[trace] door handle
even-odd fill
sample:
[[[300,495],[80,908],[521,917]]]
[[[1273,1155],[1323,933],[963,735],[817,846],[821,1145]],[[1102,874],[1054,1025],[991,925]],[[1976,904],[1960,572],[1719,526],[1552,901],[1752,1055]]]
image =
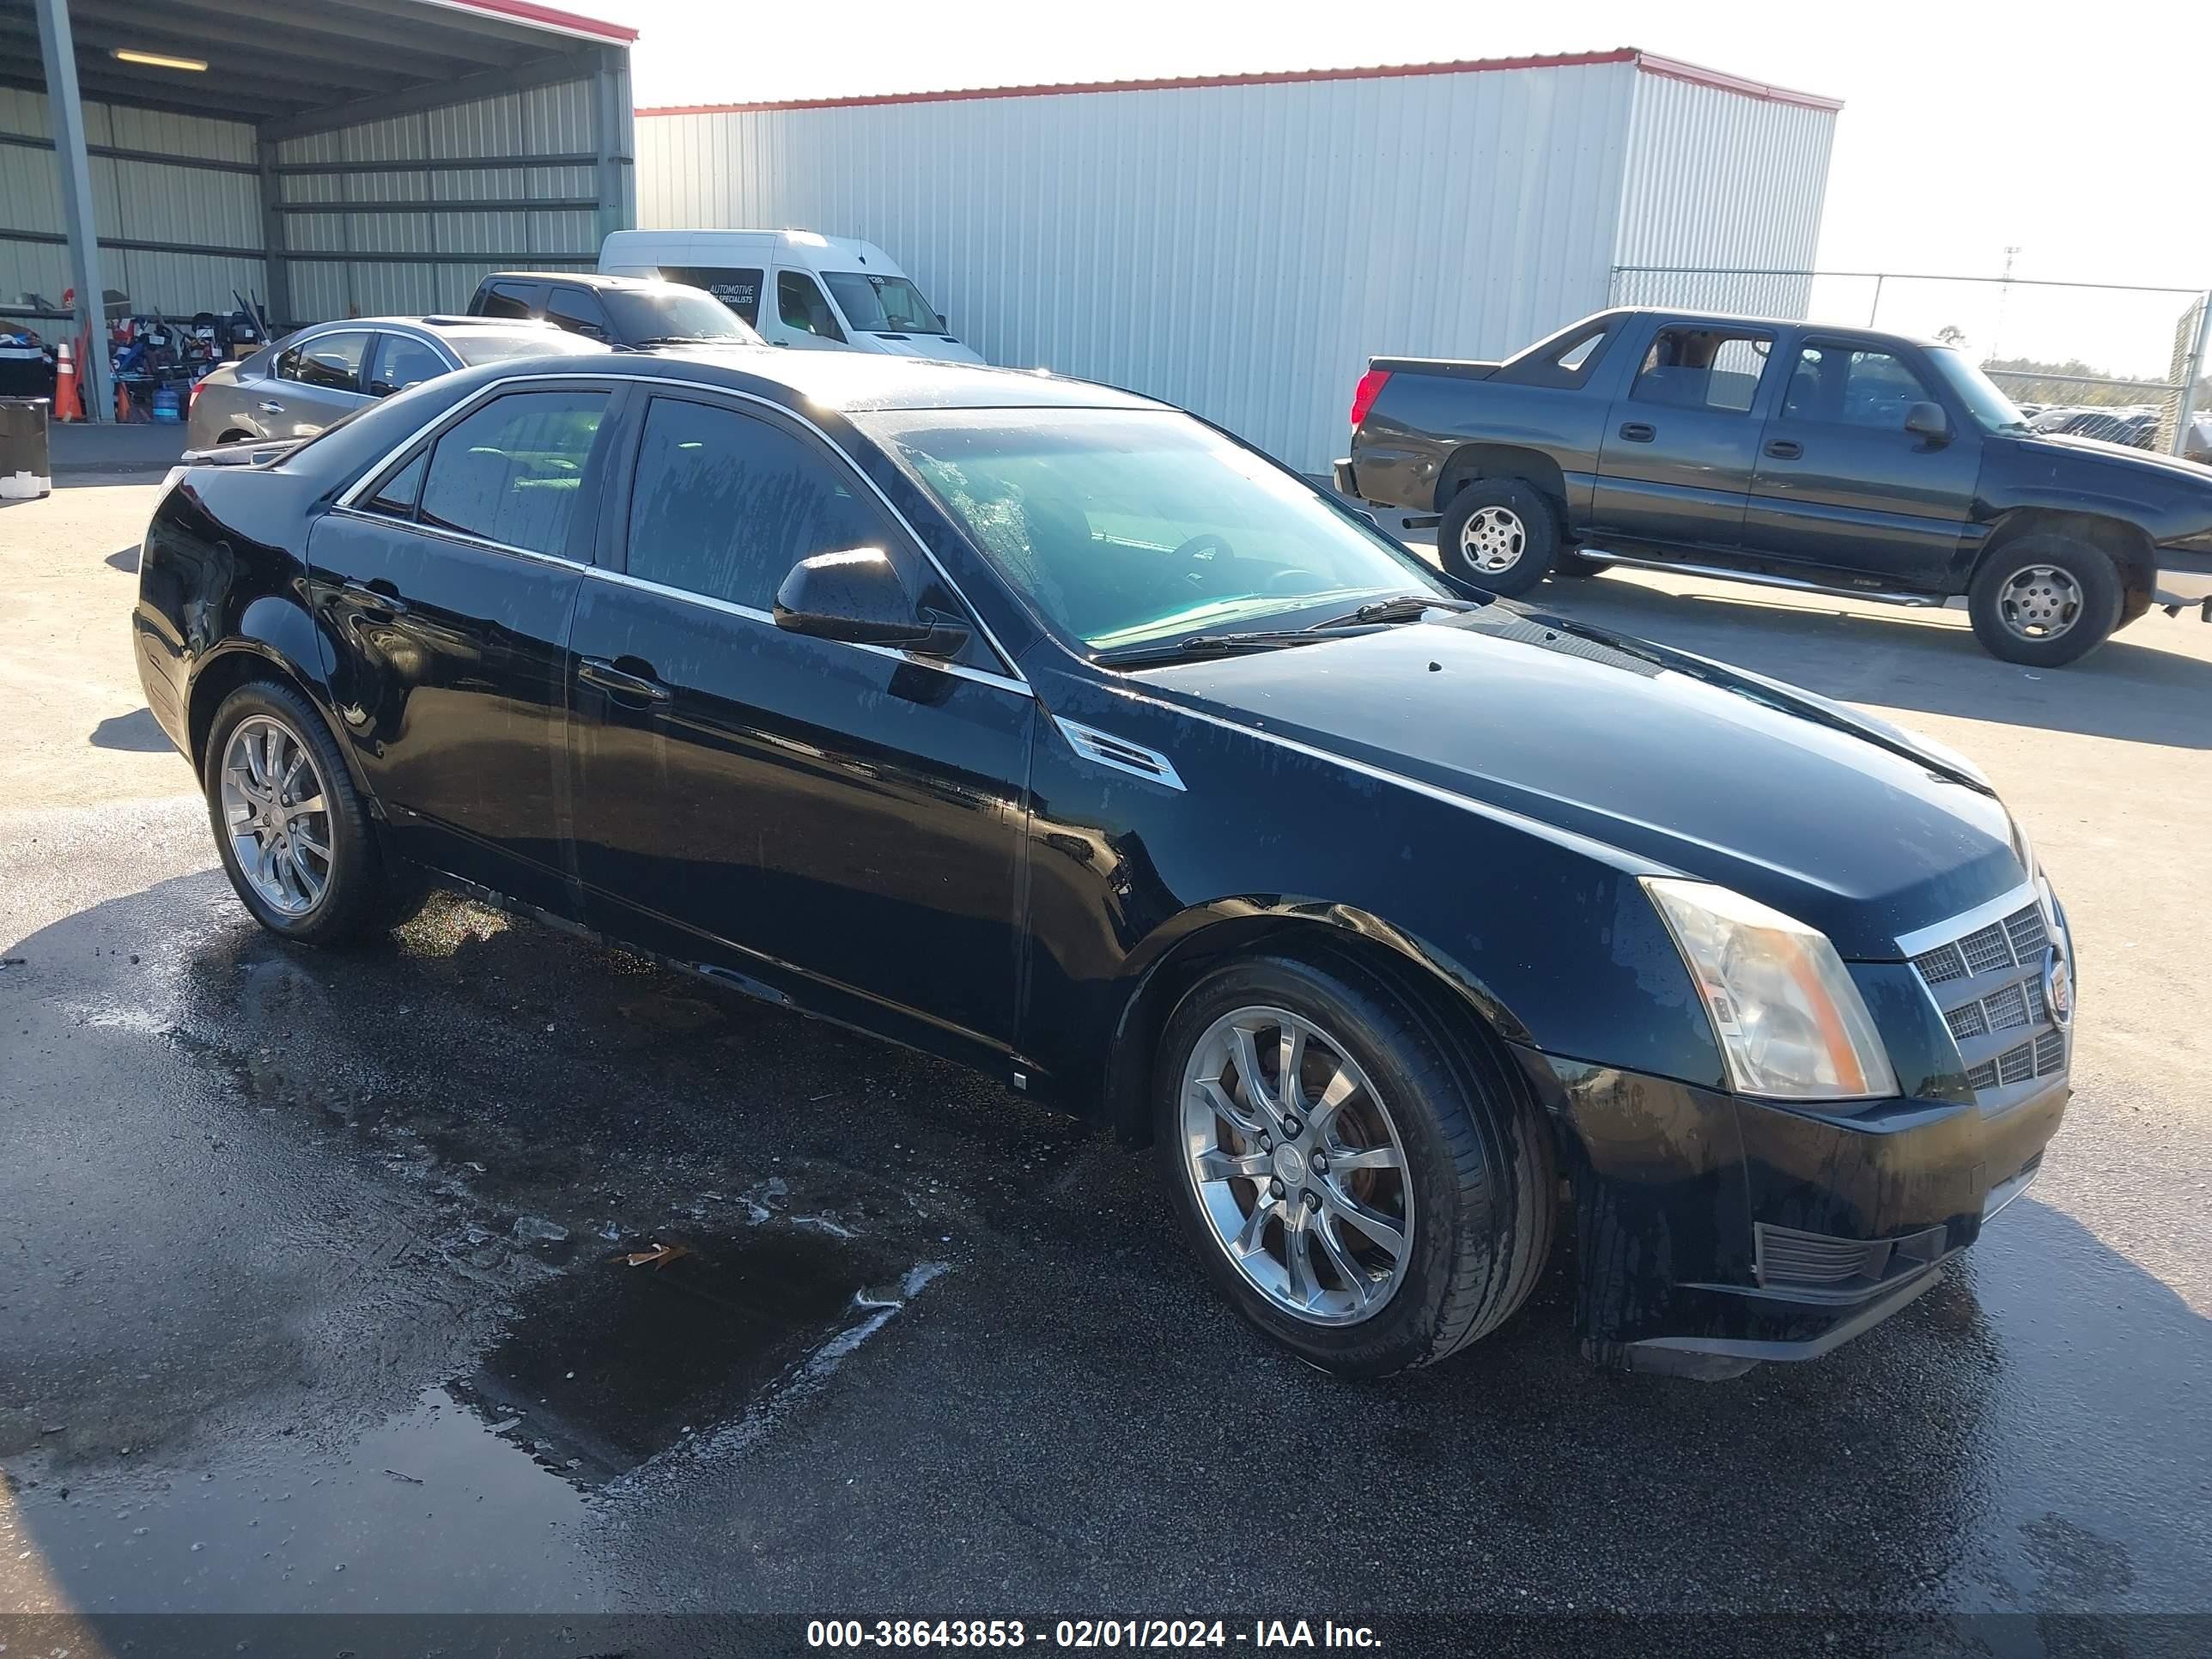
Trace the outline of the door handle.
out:
[[[1619,429],[1620,437],[1629,441],[1638,442],[1651,442],[1656,437],[1656,428],[1648,422],[1630,422],[1623,424]]]
[[[661,703],[672,700],[672,690],[654,678],[649,665],[637,664],[643,672],[631,672],[605,659],[584,658],[578,665],[579,678],[602,690],[618,700],[631,700],[644,703]]]
[[[1778,459],[1792,459],[1801,458],[1802,454],[1802,447],[1798,441],[1787,440],[1773,440],[1765,445],[1765,452],[1768,456]]]
[[[364,581],[349,579],[342,583],[342,591],[355,599],[363,611],[390,617],[406,614],[410,607],[398,595],[396,586],[383,578]]]
[[[283,412],[284,407],[281,403],[272,400],[262,400],[258,405],[261,412],[270,414],[279,414]]]

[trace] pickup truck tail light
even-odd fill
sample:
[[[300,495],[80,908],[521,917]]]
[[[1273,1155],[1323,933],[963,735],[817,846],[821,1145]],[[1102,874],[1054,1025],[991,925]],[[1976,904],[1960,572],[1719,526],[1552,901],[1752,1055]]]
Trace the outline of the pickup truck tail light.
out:
[[[1389,370],[1370,369],[1363,374],[1356,386],[1350,410],[1350,422],[1355,431],[1363,423],[1376,398],[1389,377]]]

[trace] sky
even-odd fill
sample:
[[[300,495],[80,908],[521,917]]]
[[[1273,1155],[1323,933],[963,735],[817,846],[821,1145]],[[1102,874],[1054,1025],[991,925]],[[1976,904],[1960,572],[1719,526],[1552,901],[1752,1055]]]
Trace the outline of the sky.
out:
[[[1820,269],[2000,275],[2078,282],[2212,288],[2212,8],[2197,3],[1984,4],[1858,0],[1848,6],[1557,0],[1548,7],[1502,8],[1454,0],[1397,0],[1370,10],[1337,0],[1229,5],[1212,0],[1117,0],[1109,8],[976,0],[856,0],[795,9],[710,0],[566,0],[576,9],[641,29],[632,63],[637,105],[772,100],[952,88],[1291,70],[1638,47],[1730,73],[1842,99],[1819,258]],[[2185,296],[2069,294],[1885,283],[1879,325],[1922,333],[1954,323],[1987,356],[2075,349],[2119,373],[2162,372]],[[1815,311],[1856,321],[1875,300],[1870,282],[1823,284]]]

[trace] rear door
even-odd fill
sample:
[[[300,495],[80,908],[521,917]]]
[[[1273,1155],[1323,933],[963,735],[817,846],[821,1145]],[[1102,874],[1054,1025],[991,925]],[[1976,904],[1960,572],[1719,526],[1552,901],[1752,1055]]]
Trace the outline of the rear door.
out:
[[[542,283],[517,281],[494,281],[483,285],[471,308],[473,313],[490,317],[518,319],[529,319],[542,313],[544,293]]]
[[[843,1018],[903,1026],[910,1042],[976,1059],[1005,1050],[1013,1033],[1018,864],[1035,702],[976,638],[971,659],[950,664],[780,630],[770,615],[775,591],[797,560],[817,552],[879,546],[903,568],[909,590],[950,615],[963,610],[921,550],[845,458],[780,411],[712,396],[641,391],[631,478],[610,504],[603,568],[586,576],[572,630],[575,854],[592,925],[691,962],[722,965]]]
[[[1948,408],[1913,353],[1901,345],[1811,332],[1792,349],[1787,383],[1764,430],[1745,527],[1746,549],[1756,554],[1932,591],[1943,587],[1972,507],[1981,460],[1980,428]],[[1944,407],[1951,428],[1948,438],[1937,441],[1905,431],[1905,413],[1917,402]]]
[[[1608,411],[1593,499],[1591,540],[1651,544],[1663,550],[1734,552],[1739,545],[1759,439],[1761,398],[1771,379],[1775,330],[1753,325],[1699,323],[1663,324],[1654,331],[1626,386]]]
[[[368,331],[348,329],[318,334],[277,351],[273,380],[257,389],[253,410],[266,435],[271,438],[307,438],[371,400],[363,386],[363,369],[372,336]]]
[[[310,542],[311,586],[321,628],[334,648],[331,686],[349,739],[404,855],[560,915],[574,908],[561,843],[566,758],[564,637],[595,529],[604,428],[618,393],[604,384],[566,382],[506,392],[469,404],[318,520]]]

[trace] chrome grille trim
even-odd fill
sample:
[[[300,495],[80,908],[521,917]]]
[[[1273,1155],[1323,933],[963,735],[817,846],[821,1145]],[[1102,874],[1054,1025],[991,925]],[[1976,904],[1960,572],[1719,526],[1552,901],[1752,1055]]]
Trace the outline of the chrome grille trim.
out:
[[[1899,941],[1961,1054],[1968,1087],[1986,1109],[2001,1110],[2031,1097],[2043,1080],[2063,1077],[2069,1057],[2068,1034],[2055,1022],[2042,981],[2051,931],[2039,889],[2031,883],[1949,921],[1904,937]]]

